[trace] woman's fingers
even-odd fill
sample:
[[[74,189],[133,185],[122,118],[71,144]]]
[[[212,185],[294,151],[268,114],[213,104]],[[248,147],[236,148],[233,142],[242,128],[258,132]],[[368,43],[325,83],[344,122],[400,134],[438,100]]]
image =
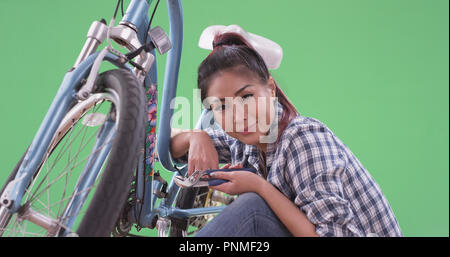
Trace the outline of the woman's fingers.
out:
[[[188,176],[190,176],[195,170],[195,166],[194,162],[188,162]]]
[[[216,186],[210,186],[210,189],[216,190],[221,192],[228,193],[228,184],[231,184],[227,182],[228,183],[224,183]]]
[[[213,163],[209,164],[210,165],[206,164],[205,166],[204,162],[202,162],[198,163],[193,161],[188,164],[188,176],[192,175],[195,171],[199,170],[200,171],[209,170],[218,169],[217,165]],[[226,165],[223,168],[222,166],[223,170],[225,168],[225,169],[229,167],[225,167]],[[229,165],[228,163],[227,165]]]
[[[228,167],[231,168],[235,169],[239,168],[243,168],[243,165],[241,163],[237,163],[239,164],[236,164],[232,166]]]
[[[220,179],[231,180],[233,176],[234,172],[225,172],[215,171],[217,172],[213,172],[209,175],[214,179]]]
[[[218,169],[218,154],[209,136],[206,132],[202,131],[197,131],[196,133],[192,133],[189,142],[189,160],[188,175],[192,175],[195,171],[199,170]]]
[[[226,193],[231,193],[230,188],[233,187],[233,180],[234,172],[223,172],[217,171],[210,174],[213,180],[214,179],[223,179],[229,181],[216,186],[210,186],[211,189],[220,191]]]
[[[225,165],[220,169],[226,169],[230,167],[231,163],[229,163]]]
[[[231,163],[229,163],[221,167],[221,169],[226,169],[239,168],[243,168],[242,164],[240,163],[236,164],[232,166]]]

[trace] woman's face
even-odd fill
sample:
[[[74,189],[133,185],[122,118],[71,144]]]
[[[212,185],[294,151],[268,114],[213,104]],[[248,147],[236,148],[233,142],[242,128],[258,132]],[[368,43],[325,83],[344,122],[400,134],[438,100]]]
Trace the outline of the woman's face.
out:
[[[243,69],[239,70],[235,69],[220,72],[214,75],[210,83],[204,104],[211,106],[215,119],[228,134],[246,144],[252,145],[261,143],[260,138],[266,135],[274,118],[274,108],[275,84],[271,76],[266,83],[262,83],[257,76]]]

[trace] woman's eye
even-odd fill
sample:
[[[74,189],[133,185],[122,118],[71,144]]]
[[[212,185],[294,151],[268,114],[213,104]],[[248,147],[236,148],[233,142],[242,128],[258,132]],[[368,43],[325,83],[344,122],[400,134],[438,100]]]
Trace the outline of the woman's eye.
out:
[[[213,109],[216,111],[222,111],[226,109],[226,105],[222,104],[223,105],[218,105]]]
[[[244,99],[254,96],[253,95],[253,94],[246,94],[241,97]]]

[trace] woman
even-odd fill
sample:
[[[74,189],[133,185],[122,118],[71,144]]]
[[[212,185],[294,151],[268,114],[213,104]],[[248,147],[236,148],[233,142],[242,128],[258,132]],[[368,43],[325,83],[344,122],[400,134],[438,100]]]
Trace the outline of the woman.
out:
[[[203,103],[213,111],[215,119],[220,125],[221,129],[208,128],[203,131],[184,131],[173,134],[171,140],[171,154],[179,161],[188,161],[188,173],[192,174],[194,170],[217,169],[219,161],[229,163],[225,167],[252,167],[258,170],[257,174],[245,171],[215,172],[214,177],[230,181],[212,188],[239,197],[203,228],[196,236],[402,236],[399,225],[387,201],[375,181],[349,149],[320,121],[300,115],[272,78],[262,58],[246,40],[237,33],[228,32],[215,36],[212,51],[198,67],[198,85]]]

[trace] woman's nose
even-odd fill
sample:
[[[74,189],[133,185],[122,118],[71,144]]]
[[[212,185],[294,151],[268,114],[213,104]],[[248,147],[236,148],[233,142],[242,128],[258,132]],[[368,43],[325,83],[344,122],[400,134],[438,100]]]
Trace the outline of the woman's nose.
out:
[[[246,118],[245,110],[242,106],[234,104],[233,107],[233,113],[234,123],[233,121],[234,129],[233,127],[234,132],[240,132],[244,131],[244,125]]]
[[[248,106],[244,105],[235,104],[233,107],[233,111],[234,111],[233,115],[235,119],[236,122],[241,122],[239,121],[247,120],[248,116]]]

